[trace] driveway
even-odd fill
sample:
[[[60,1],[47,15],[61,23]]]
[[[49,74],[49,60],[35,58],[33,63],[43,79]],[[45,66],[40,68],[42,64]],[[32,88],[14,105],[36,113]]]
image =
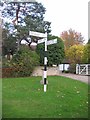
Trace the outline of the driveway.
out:
[[[84,82],[88,84],[89,83],[90,85],[90,76],[79,75],[67,73],[60,73],[60,76],[63,76],[74,79],[74,80],[78,80]]]

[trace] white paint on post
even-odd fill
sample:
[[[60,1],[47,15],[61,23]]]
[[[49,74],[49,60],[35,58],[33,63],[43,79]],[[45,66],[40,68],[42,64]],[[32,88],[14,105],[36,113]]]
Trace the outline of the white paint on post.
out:
[[[47,57],[44,57],[44,65],[47,65]]]
[[[47,78],[47,71],[44,71],[44,78]]]
[[[47,51],[47,38],[45,38],[45,51]]]
[[[44,92],[46,92],[47,85],[45,83],[44,86]]]

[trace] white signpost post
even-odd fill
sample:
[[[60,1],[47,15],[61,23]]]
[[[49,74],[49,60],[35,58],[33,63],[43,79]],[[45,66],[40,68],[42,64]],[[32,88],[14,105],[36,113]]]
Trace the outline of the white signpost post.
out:
[[[45,48],[44,61],[44,92],[46,92],[47,86],[47,81],[46,83],[47,77],[47,45],[56,44],[57,43],[57,39],[55,39],[47,41],[47,33],[43,33],[31,31],[29,31],[29,35],[32,36],[34,36],[42,38],[43,39],[38,40],[38,43],[36,44],[44,43],[45,41]]]

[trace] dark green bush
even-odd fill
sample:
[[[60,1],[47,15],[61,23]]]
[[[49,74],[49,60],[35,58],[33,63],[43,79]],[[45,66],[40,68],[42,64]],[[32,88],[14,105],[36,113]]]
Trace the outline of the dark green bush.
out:
[[[56,36],[50,36],[52,35],[48,36],[48,42],[50,40],[57,39],[57,43],[56,44],[48,45],[47,58],[48,56],[48,64],[47,62],[48,66],[52,66],[53,64],[57,64],[57,65],[62,63],[63,60],[65,55],[64,48],[64,44],[61,38],[60,38]],[[38,44],[36,51],[39,55],[40,57],[40,65],[43,65],[44,63],[44,53],[45,55],[44,50],[45,45],[43,42],[42,44]]]
[[[3,67],[8,68],[9,75],[6,75],[5,72],[6,71],[8,70],[4,69],[2,75],[3,73],[3,77],[18,77],[30,76],[35,66],[39,64],[39,58],[35,51],[31,51],[27,46],[21,46],[20,50],[14,55],[12,60],[11,61],[5,60],[3,64]],[[11,76],[10,75],[11,73]]]

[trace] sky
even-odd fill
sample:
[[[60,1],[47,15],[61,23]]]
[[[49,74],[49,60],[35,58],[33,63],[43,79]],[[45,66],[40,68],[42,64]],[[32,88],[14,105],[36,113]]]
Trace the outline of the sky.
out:
[[[35,0],[42,3],[45,8],[46,8],[45,19],[46,20],[52,23],[51,24],[52,35],[55,35],[60,37],[60,34],[64,31],[66,31],[70,29],[71,28],[77,32],[81,33],[82,35],[85,39],[85,44],[88,40],[88,2],[90,1],[86,0]]]

